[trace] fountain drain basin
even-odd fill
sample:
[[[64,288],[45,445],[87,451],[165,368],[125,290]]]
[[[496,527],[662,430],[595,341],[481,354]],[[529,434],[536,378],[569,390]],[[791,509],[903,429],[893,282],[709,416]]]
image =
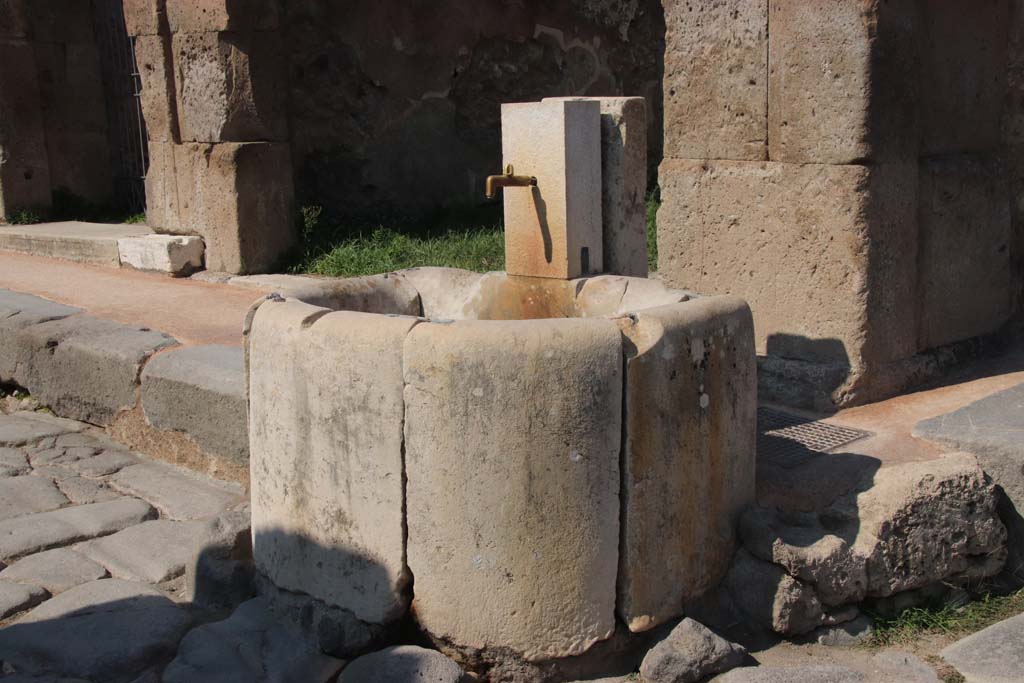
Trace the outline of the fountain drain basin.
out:
[[[746,303],[732,297],[700,297],[644,279],[607,276],[560,281],[420,268],[380,277],[335,281],[261,302],[247,324],[254,553],[258,569],[267,584],[309,600],[379,634],[410,611],[434,641],[457,650],[502,650],[535,662],[581,655],[621,626],[638,633],[681,615],[683,604],[718,582],[733,553],[736,515],[753,499],[756,386],[752,322]]]

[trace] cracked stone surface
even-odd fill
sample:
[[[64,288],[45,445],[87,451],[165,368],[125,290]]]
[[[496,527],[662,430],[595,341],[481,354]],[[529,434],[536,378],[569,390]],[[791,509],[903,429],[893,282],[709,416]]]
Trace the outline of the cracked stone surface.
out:
[[[68,500],[51,479],[35,476],[20,476],[0,479],[0,520],[6,520],[41,512],[45,512],[58,509],[68,504]]]
[[[58,594],[76,586],[106,577],[107,573],[106,569],[82,554],[63,548],[59,548],[31,555],[16,562],[0,572],[0,581],[29,584],[44,588],[54,595]]]
[[[0,668],[2,681],[44,683],[160,683],[160,668],[177,656],[180,642],[193,624],[194,609],[185,609],[181,588],[186,567],[204,548],[223,543],[220,517],[245,499],[239,487],[153,461],[112,442],[93,427],[39,413],[0,414]],[[234,645],[251,648],[237,655],[257,668],[239,669],[237,680],[329,680],[344,663],[307,652],[262,616],[249,618],[250,631],[235,628],[247,618],[243,612],[228,627],[202,631],[192,638],[187,680],[229,680],[204,673],[204,660],[233,663]],[[262,678],[248,673],[262,670],[264,655],[285,678]],[[248,535],[248,510],[227,512],[245,516],[230,530]]]
[[[147,501],[160,510],[162,515],[172,520],[192,520],[213,517],[242,502],[243,498],[238,487],[223,483],[217,483],[188,474],[164,464],[152,462],[146,462],[124,468],[110,478],[110,482],[117,489]]]

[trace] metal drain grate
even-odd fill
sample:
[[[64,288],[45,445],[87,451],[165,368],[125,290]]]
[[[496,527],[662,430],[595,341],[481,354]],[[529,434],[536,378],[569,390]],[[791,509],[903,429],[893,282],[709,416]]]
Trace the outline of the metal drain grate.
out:
[[[757,451],[759,460],[786,468],[795,467],[818,455],[826,453],[857,440],[871,435],[870,432],[835,425],[761,406],[758,410],[758,428]]]

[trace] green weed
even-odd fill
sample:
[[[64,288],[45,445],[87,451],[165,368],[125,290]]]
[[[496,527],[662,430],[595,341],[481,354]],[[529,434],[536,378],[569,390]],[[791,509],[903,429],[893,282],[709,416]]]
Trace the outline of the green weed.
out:
[[[958,636],[979,631],[999,621],[1024,612],[1024,590],[1004,596],[986,595],[977,600],[962,606],[939,605],[909,608],[890,619],[876,617],[875,628],[866,644],[876,648],[909,643],[928,635],[939,635]]]

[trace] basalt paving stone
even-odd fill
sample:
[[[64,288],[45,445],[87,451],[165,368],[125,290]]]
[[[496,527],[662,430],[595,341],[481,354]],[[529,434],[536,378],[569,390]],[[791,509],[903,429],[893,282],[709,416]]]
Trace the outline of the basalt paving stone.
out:
[[[11,415],[0,416],[0,446],[19,446],[38,441],[44,438],[79,431],[86,426],[81,423],[54,417],[39,413],[15,413]]]
[[[0,620],[12,615],[33,607],[43,601],[47,597],[47,593],[42,587],[31,585],[25,585],[0,581]]]
[[[161,511],[162,515],[173,520],[192,520],[213,517],[242,501],[242,489],[196,475],[188,474],[167,465],[150,462],[145,462],[127,467],[110,478],[111,485],[115,488],[148,501]]]
[[[19,476],[0,479],[0,520],[7,520],[27,515],[55,510],[67,505],[69,501],[60,491],[54,482],[47,478],[35,476]]]
[[[941,653],[941,657],[964,676],[966,683],[1019,683],[1024,677],[1024,614],[1020,614],[969,636],[947,647]]]
[[[63,494],[75,505],[82,505],[119,499],[122,495],[112,490],[102,482],[77,476],[68,476],[57,480],[58,486]]]
[[[68,466],[75,462],[84,458],[88,458],[93,456],[97,453],[97,449],[84,446],[79,446],[66,448],[55,446],[54,447],[32,453],[30,457],[30,462],[34,467],[55,465]]]
[[[68,549],[58,548],[25,557],[0,572],[0,581],[28,584],[44,588],[54,595],[61,593],[72,588],[107,576],[106,569],[82,554]]]
[[[88,505],[71,507],[49,512],[39,513],[15,519],[0,521],[0,559],[16,558],[44,550],[114,533],[129,526],[143,522],[156,516],[155,510],[148,503],[132,498],[122,499]]]
[[[95,478],[113,474],[129,466],[139,463],[139,458],[126,451],[116,450],[105,450],[94,456],[80,459],[72,463],[70,467],[83,476]]]
[[[194,555],[203,542],[203,530],[206,525],[202,522],[179,522],[156,520],[130,527],[112,535],[79,544],[73,549],[107,568],[115,578],[143,581],[154,584],[162,583],[184,574],[186,564]]]
[[[30,469],[27,456],[23,451],[14,448],[0,447],[0,477],[13,477],[28,473]]]
[[[190,623],[189,615],[161,592],[147,585],[114,579],[105,579],[77,586],[43,603],[14,623],[0,630],[0,659],[20,673],[39,673],[80,677],[96,681],[130,680],[155,662],[171,654]]]

